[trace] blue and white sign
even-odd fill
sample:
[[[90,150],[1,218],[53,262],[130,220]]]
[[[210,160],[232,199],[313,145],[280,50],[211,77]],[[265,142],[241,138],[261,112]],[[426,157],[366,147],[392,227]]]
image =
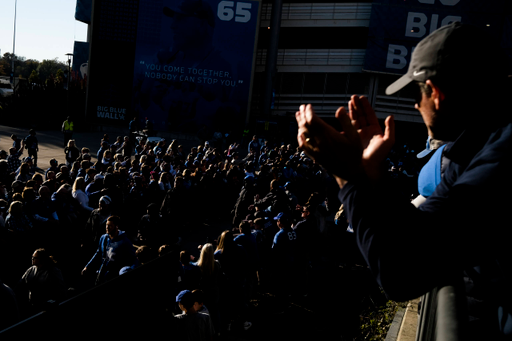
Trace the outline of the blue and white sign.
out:
[[[195,131],[203,125],[217,128],[240,119],[244,119],[248,108],[248,101],[251,81],[259,5],[258,1],[167,0],[161,1],[141,0],[140,5],[134,71],[133,107],[140,117],[150,119],[157,129],[190,130]]]
[[[91,44],[89,95],[88,100],[88,117],[97,124],[112,125],[123,125],[136,116],[142,121],[150,120],[156,130],[174,130],[195,132],[205,125],[215,131],[223,131],[244,123],[248,110],[254,62],[260,5],[259,0],[229,1],[207,0],[95,0],[93,19],[93,38]]]
[[[438,28],[456,21],[482,27],[490,32],[491,36],[495,37],[498,43],[502,41],[504,34],[504,25],[506,13],[507,0],[489,0],[484,2],[477,0],[373,0],[368,41],[365,59],[364,70],[369,71],[399,74],[406,73],[412,52],[419,41]],[[475,51],[481,53],[478,49],[475,45]]]

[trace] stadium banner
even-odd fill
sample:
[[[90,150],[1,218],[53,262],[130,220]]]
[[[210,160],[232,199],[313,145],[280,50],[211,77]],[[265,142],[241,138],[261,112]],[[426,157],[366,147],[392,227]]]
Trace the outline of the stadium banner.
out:
[[[91,23],[92,1],[94,0],[77,0],[75,11],[75,19],[79,21],[83,22],[87,24]]]
[[[81,81],[82,80],[86,79],[88,69],[89,47],[89,43],[85,42],[75,41],[74,44],[73,58],[72,69]]]
[[[407,72],[408,67],[412,53],[417,43],[429,34],[440,27],[458,21],[484,28],[495,38],[498,43],[502,41],[504,34],[505,13],[507,13],[507,0],[491,0],[484,2],[477,0],[374,0],[371,12],[369,34],[363,71],[397,74],[403,74]]]
[[[150,120],[156,130],[195,131],[204,126],[217,130],[224,130],[230,126],[244,121],[249,108],[249,100],[252,80],[260,7],[260,1],[178,0],[94,0],[92,36],[89,63],[87,113],[88,119],[92,124],[107,125],[125,125],[135,117],[142,121]]]

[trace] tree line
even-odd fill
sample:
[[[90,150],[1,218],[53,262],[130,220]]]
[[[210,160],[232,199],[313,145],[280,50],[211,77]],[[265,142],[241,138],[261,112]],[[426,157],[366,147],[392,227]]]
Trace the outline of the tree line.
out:
[[[46,59],[41,62],[33,59],[26,59],[25,57],[16,55],[11,53],[4,53],[0,61],[0,76],[10,76],[12,69],[12,61],[14,56],[14,76],[23,79],[27,79],[30,84],[45,85],[59,85],[59,83],[63,85],[68,72],[68,65],[65,63],[58,60],[57,58],[53,59]]]
[[[68,65],[56,59],[39,61],[18,56],[14,56],[14,74],[17,79],[16,90],[13,95],[0,97],[0,124],[3,125],[41,129],[59,129],[62,122],[67,116],[73,116],[77,127],[85,115],[86,79],[82,79],[72,70],[68,88],[67,83]],[[11,73],[13,53],[5,53],[0,59],[0,76],[9,77]],[[51,115],[44,115],[43,112],[51,112]],[[30,115],[31,120],[25,119]]]

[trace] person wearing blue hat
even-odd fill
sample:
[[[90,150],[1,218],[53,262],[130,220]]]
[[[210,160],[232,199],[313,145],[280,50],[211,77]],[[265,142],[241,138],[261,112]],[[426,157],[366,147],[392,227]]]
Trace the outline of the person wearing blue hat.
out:
[[[277,224],[279,230],[274,237],[272,246],[273,258],[275,261],[274,273],[276,294],[278,301],[277,308],[280,310],[286,307],[286,298],[289,292],[291,286],[290,285],[294,280],[297,274],[296,267],[298,242],[296,233],[292,228],[292,219],[290,214],[286,212],[281,212],[273,219],[277,221]]]
[[[293,186],[291,182],[287,182],[284,186],[285,192],[287,195],[290,202],[290,207],[295,208],[298,204],[298,199],[297,197],[292,191]]]
[[[277,225],[280,229],[274,237],[273,242],[272,248],[275,254],[288,263],[293,264],[295,260],[295,256],[297,245],[297,233],[293,230],[291,225],[292,223],[291,215],[286,212],[281,212],[273,219],[277,221]]]
[[[195,308],[196,304],[196,296],[189,290],[182,290],[176,297],[176,302],[184,313],[174,316],[178,323],[177,327],[179,335],[183,337],[178,339],[206,341],[211,341],[214,335],[214,329],[209,315],[202,313],[198,313]]]

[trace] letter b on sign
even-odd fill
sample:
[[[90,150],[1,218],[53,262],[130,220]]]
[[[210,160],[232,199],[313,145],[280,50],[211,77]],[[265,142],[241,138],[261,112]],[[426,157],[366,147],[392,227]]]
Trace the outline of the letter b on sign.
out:
[[[405,56],[407,56],[408,51],[406,47],[405,46],[389,44],[386,64],[386,68],[397,69],[403,69],[407,64],[407,60],[406,62]],[[395,61],[399,61],[396,64]]]

